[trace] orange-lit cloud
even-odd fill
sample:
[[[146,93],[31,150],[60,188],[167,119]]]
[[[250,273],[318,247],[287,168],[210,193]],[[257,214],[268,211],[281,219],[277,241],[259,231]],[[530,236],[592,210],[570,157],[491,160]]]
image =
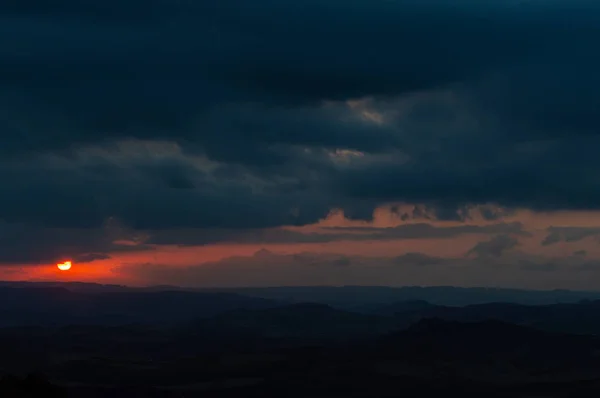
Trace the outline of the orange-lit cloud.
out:
[[[431,276],[430,283],[443,283],[443,274],[449,284],[456,279],[450,272],[457,272],[463,275],[466,270],[484,280],[483,273],[490,277],[499,273],[480,261],[500,263],[516,275],[546,269],[545,280],[555,280],[547,274],[559,265],[563,274],[570,263],[573,269],[595,268],[591,265],[600,258],[600,249],[596,243],[595,230],[600,224],[600,212],[564,212],[542,213],[525,210],[508,211],[493,209],[498,216],[493,218],[483,216],[485,210],[490,213],[489,208],[475,207],[467,211],[461,220],[438,220],[419,205],[392,204],[375,209],[372,221],[352,220],[345,217],[342,211],[332,211],[327,217],[312,225],[297,227],[284,227],[279,230],[306,235],[314,234],[335,238],[308,242],[296,241],[257,240],[247,243],[232,241],[195,245],[149,245],[146,250],[118,251],[99,256],[92,262],[78,265],[67,272],[59,272],[54,264],[35,266],[0,266],[0,278],[7,280],[51,280],[104,282],[130,284],[160,283],[159,275],[181,282],[180,276],[192,272],[196,275],[221,275],[212,281],[223,281],[227,272],[235,272],[231,265],[234,258],[236,264],[251,263],[256,273],[249,281],[260,282],[275,281],[275,274],[267,278],[267,268],[272,266],[281,282],[291,283],[295,279],[309,283],[344,282],[359,283],[362,277],[365,283],[383,283],[387,270],[394,283],[401,283],[400,278],[406,278],[407,283],[427,283],[427,274],[419,268],[408,268],[401,273],[395,268],[376,268],[382,264],[389,264],[399,258],[406,264],[414,253],[431,258],[442,259],[441,263],[447,270],[436,269],[437,274]],[[550,245],[542,244],[554,228],[588,228],[590,236],[570,241],[559,241]],[[299,268],[284,276],[287,268],[278,268],[277,261],[287,262],[298,255],[306,257],[308,252],[315,264],[322,264],[323,268]],[[138,233],[136,239],[115,241],[118,245],[135,247],[152,238],[150,232]],[[360,263],[362,268],[331,267],[341,256],[351,258],[354,263]],[[576,285],[578,273],[562,275],[572,286]],[[272,257],[256,257],[265,250]],[[510,279],[501,272],[498,282]],[[201,285],[203,281],[197,278],[188,280]],[[148,278],[148,270],[152,270],[153,278]],[[309,269],[316,272],[311,276],[307,274]],[[482,255],[488,249],[491,257]],[[375,267],[372,272],[364,268]],[[466,263],[469,268],[460,268]]]

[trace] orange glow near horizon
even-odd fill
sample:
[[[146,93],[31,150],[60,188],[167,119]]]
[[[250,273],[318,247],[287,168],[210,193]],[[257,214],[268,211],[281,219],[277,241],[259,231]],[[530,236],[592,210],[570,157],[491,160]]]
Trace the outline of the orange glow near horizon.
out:
[[[205,266],[214,267],[239,262],[241,257],[253,264],[261,264],[261,258],[252,259],[259,250],[265,249],[277,255],[291,255],[300,254],[357,256],[357,262],[369,263],[383,257],[392,258],[415,252],[437,257],[460,259],[472,248],[480,242],[489,241],[496,233],[481,233],[475,228],[464,233],[435,233],[430,236],[413,237],[393,234],[393,228],[411,224],[428,224],[438,229],[468,225],[481,227],[502,222],[506,223],[519,222],[528,234],[518,236],[519,248],[509,253],[505,261],[518,263],[523,255],[538,256],[539,260],[568,258],[567,262],[573,261],[571,253],[582,252],[590,262],[600,260],[600,246],[593,236],[571,242],[562,241],[551,245],[541,244],[550,232],[549,227],[576,227],[597,228],[600,223],[600,212],[565,212],[541,213],[525,210],[505,216],[500,220],[488,220],[478,216],[474,210],[474,216],[464,221],[439,221],[427,219],[402,219],[399,214],[413,214],[413,208],[408,206],[393,212],[385,207],[378,209],[372,221],[349,220],[341,211],[333,212],[325,219],[311,225],[286,227],[280,229],[307,235],[317,234],[326,236],[340,234],[340,238],[291,241],[287,242],[267,239],[263,242],[220,242],[204,245],[191,246],[169,245],[147,245],[143,250],[117,250],[91,262],[78,262],[76,268],[72,258],[65,257],[60,264],[49,261],[42,264],[0,264],[0,280],[15,281],[50,281],[89,282],[138,286],[163,283],[161,275],[150,278],[145,270],[157,268],[162,272],[172,268],[178,276],[176,269]],[[138,243],[125,240],[116,242],[117,246],[134,246]],[[183,232],[194,234],[192,230]],[[348,268],[348,272],[353,272],[353,268]]]
[[[57,268],[62,271],[66,271],[71,269],[72,265],[71,261],[65,261],[65,262],[57,264]]]

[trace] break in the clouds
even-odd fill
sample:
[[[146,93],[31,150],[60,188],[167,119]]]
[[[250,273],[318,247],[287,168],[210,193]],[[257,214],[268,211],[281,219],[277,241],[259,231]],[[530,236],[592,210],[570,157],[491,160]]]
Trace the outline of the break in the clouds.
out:
[[[515,240],[531,233],[547,248],[557,241],[582,242],[597,232],[548,230],[545,239],[527,228],[501,220],[520,209],[549,212],[562,210],[595,211],[600,207],[600,164],[595,152],[600,142],[600,88],[599,71],[600,9],[597,2],[581,0],[520,1],[384,0],[315,1],[238,0],[58,1],[20,0],[0,3],[0,185],[0,262],[20,264],[50,261],[65,255],[86,261],[106,259],[113,252],[152,250],[164,245],[327,243],[337,241],[433,239],[480,233],[483,242],[471,252],[478,258],[500,257],[518,245]],[[428,217],[413,213],[399,221],[419,220],[426,225],[395,225],[392,229],[323,231],[292,230],[320,222],[335,209],[342,209],[349,219],[372,220],[374,210],[392,203],[411,203],[429,209]],[[465,222],[465,212],[477,205],[490,205],[480,214],[498,225],[440,227],[436,222]],[[118,220],[127,230],[117,237],[105,227],[108,220]]]

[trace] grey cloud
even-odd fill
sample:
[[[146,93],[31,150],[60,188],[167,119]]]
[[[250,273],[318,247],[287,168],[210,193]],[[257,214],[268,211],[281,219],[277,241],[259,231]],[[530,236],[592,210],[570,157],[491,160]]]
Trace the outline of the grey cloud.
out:
[[[105,253],[88,253],[84,254],[78,255],[72,258],[75,263],[89,263],[98,260],[104,260],[109,259],[112,257],[111,256]]]
[[[397,227],[385,228],[363,227],[329,227],[326,229],[341,231],[348,230],[358,232],[369,233],[369,235],[364,235],[376,239],[412,239],[435,238],[452,238],[460,235],[469,234],[487,234],[510,233],[518,234],[522,236],[530,236],[529,233],[523,230],[523,225],[517,221],[512,223],[499,223],[482,226],[472,225],[465,225],[445,227],[440,227],[425,223],[420,223],[401,225]],[[353,236],[348,233],[341,236]],[[362,239],[359,234],[356,239]]]
[[[247,183],[243,175],[233,179],[217,179],[198,168],[188,159],[175,156],[171,159],[153,156],[139,160],[126,158],[121,164],[108,158],[84,159],[53,158],[48,160],[27,159],[19,162],[7,163],[0,170],[0,181],[6,188],[0,200],[0,217],[9,222],[23,222],[54,227],[100,227],[108,217],[115,217],[131,227],[139,229],[175,227],[266,227],[311,222],[325,216],[334,202],[329,198],[317,194],[310,196],[311,190],[273,193]],[[297,206],[302,211],[295,215],[291,210]],[[38,204],[43,199],[43,206]]]
[[[555,244],[559,242],[575,242],[580,241],[589,237],[595,237],[600,235],[600,228],[592,227],[551,227],[547,229],[548,234],[541,243],[545,246]]]
[[[281,243],[321,243],[337,241],[391,240],[402,239],[449,239],[468,234],[491,234],[508,233],[526,237],[531,235],[523,229],[522,223],[500,223],[483,226],[467,225],[446,227],[433,225],[426,223],[409,224],[388,228],[362,227],[324,227],[318,232],[305,232],[282,229],[254,229],[250,230],[236,229],[188,229],[156,231],[148,232],[150,237],[146,243],[153,244],[161,244],[200,245],[225,242],[230,243],[276,244]]]
[[[85,263],[97,260],[110,258],[109,253],[128,251],[150,250],[152,248],[142,245],[123,246],[119,244],[118,240],[134,238],[135,232],[109,227],[96,229],[66,228],[45,228],[22,224],[0,223],[0,264],[45,264],[68,260]]]
[[[495,237],[487,241],[480,242],[468,251],[467,255],[473,254],[478,257],[501,257],[505,252],[514,248],[519,245],[518,239],[512,236],[505,234],[495,236]]]

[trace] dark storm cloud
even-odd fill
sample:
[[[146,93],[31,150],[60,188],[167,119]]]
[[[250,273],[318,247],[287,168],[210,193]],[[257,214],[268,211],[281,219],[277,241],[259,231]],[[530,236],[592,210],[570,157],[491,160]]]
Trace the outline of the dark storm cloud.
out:
[[[600,107],[598,42],[600,9],[597,3],[579,0],[536,2],[498,1],[320,1],[164,0],[136,1],[62,0],[51,2],[21,0],[0,3],[0,185],[0,218],[9,223],[58,228],[99,228],[108,217],[116,217],[133,228],[148,230],[178,228],[242,228],[242,241],[248,229],[315,222],[334,208],[343,208],[350,217],[369,218],[375,206],[392,201],[422,202],[435,209],[436,218],[464,220],[464,209],[471,204],[491,202],[516,207],[555,208],[597,208],[600,201],[597,111]],[[167,156],[154,149],[142,156],[122,151],[118,144],[125,140],[175,142],[181,150]],[[372,233],[379,239],[409,236],[397,230]],[[359,155],[331,155],[337,148],[361,151]],[[82,255],[103,254],[102,250],[86,245]],[[214,164],[197,165],[202,155]],[[345,100],[363,99],[355,108]],[[434,236],[440,231],[426,228],[424,233]]]
[[[120,163],[108,158],[86,158],[80,159],[48,158],[43,161],[15,161],[0,169],[0,182],[5,188],[0,200],[0,216],[8,223],[24,222],[52,227],[79,228],[100,227],[108,217],[115,217],[132,228],[141,229],[181,228],[199,226],[209,228],[272,227],[282,225],[304,224],[324,217],[332,204],[327,198],[308,192],[284,192],[270,193],[268,188],[259,193],[257,188],[238,180],[215,179],[209,174],[197,168],[187,158],[146,158],[139,160],[127,158]],[[300,208],[299,212],[293,212],[294,207]]]
[[[447,211],[440,213],[441,218],[457,218],[459,209],[469,203],[497,203],[509,207],[522,207],[543,210],[572,209],[597,209],[600,202],[600,186],[596,180],[600,164],[594,150],[600,143],[600,136],[587,134],[578,135],[579,130],[573,129],[570,136],[559,137],[549,132],[547,139],[527,137],[528,132],[500,122],[489,123],[484,119],[478,128],[467,126],[461,132],[448,134],[450,129],[457,127],[447,123],[434,126],[428,136],[430,146],[421,146],[419,138],[408,142],[405,150],[406,158],[402,160],[394,159],[372,163],[360,169],[340,170],[331,184],[348,196],[368,200],[402,201],[424,203]],[[600,123],[595,125],[590,124],[590,128],[600,127]]]
[[[297,104],[385,95],[393,97],[412,91],[439,87],[449,83],[472,79],[486,71],[541,56],[574,43],[589,42],[594,17],[575,0],[576,6],[526,5],[494,1],[482,6],[466,2],[311,1],[299,3],[264,0],[253,2],[226,0],[128,2],[104,1],[23,2],[17,6],[14,2],[0,6],[0,35],[9,38],[0,52],[1,100],[7,113],[6,130],[10,134],[2,150],[43,150],[122,137],[167,138],[190,142],[217,153],[228,140],[254,134],[260,142],[261,131],[287,130],[293,123],[280,124],[282,116],[274,117],[264,129],[245,131],[237,127],[232,135],[211,133],[201,122],[204,109],[232,101]],[[274,144],[283,141],[329,141],[340,132],[330,128],[317,139],[304,136],[313,129],[263,137]],[[369,144],[365,139],[358,143],[348,133],[343,144],[360,149]]]
[[[45,228],[22,224],[16,224],[0,223],[0,264],[45,264],[68,260],[72,260],[78,263],[85,263],[110,258],[109,253],[128,251],[150,250],[150,248],[143,245],[132,245],[126,246],[118,244],[118,239],[131,239],[133,232],[109,228],[96,229],[54,228]]]

